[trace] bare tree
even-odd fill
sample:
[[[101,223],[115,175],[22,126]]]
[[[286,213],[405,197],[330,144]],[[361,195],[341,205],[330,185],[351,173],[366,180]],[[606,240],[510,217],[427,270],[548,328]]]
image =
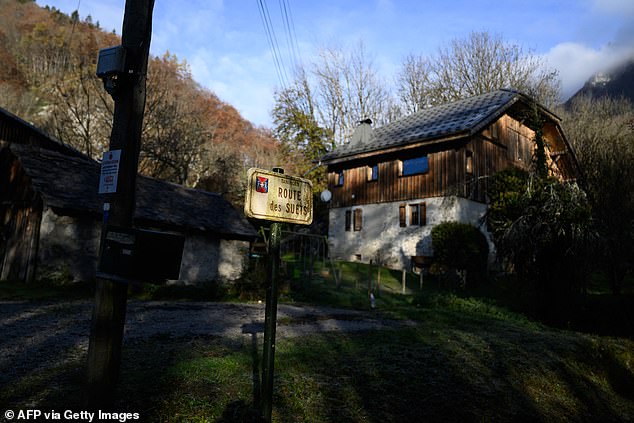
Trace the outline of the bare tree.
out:
[[[100,157],[102,152],[107,149],[112,120],[113,102],[109,95],[104,91],[101,82],[94,74],[94,68],[86,64],[82,59],[78,59],[72,71],[54,81],[51,95],[52,105],[47,120],[43,124],[44,128],[65,143],[96,159]]]
[[[290,86],[276,93],[276,105],[273,112],[276,127],[274,133],[288,136],[292,130],[298,130],[298,119],[305,120],[303,127],[308,129],[307,122],[316,130],[312,134],[329,134],[334,144],[341,144],[346,141],[360,120],[369,118],[379,124],[387,122],[396,115],[394,103],[384,83],[367,54],[364,46],[361,42],[351,51],[333,47],[321,49],[317,60],[308,67],[298,67],[294,80]]]
[[[398,95],[401,101],[405,113],[414,113],[433,105],[433,97],[431,96],[432,76],[431,62],[428,58],[411,54],[404,59],[401,69],[397,75],[397,85]]]
[[[206,133],[209,128],[205,128],[198,105],[203,94],[192,81],[186,63],[182,63],[174,56],[167,54],[160,59],[152,59],[148,71],[148,91],[146,103],[146,115],[144,119],[143,138],[139,170],[147,175],[181,184],[188,184],[192,176],[190,171],[201,158],[201,148],[207,137]]]
[[[313,74],[316,78],[319,120],[332,134],[337,145],[345,142],[360,120],[368,118],[379,124],[388,122],[391,103],[390,95],[374,66],[371,60],[367,55],[364,44],[360,41],[356,48],[349,52],[336,48],[322,49],[320,53],[320,62],[313,64]]]
[[[517,44],[506,43],[500,36],[494,36],[486,32],[474,32],[463,39],[454,39],[446,47],[441,47],[435,57],[409,56],[404,60],[399,76],[399,96],[404,109],[410,111],[486,93],[498,89],[505,88],[514,89],[529,95],[548,107],[554,107],[559,101],[560,84],[557,71],[548,69],[541,58],[530,52],[526,52]]]

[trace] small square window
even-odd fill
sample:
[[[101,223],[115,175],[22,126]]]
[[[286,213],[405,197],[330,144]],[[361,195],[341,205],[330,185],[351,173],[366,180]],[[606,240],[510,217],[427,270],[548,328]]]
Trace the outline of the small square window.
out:
[[[410,205],[410,226],[426,226],[426,203],[421,203],[419,204],[414,204]]]

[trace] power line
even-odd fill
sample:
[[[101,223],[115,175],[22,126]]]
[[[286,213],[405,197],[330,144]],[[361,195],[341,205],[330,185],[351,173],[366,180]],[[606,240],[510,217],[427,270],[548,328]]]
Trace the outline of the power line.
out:
[[[299,49],[297,43],[293,20],[291,11],[290,6],[286,0],[279,0],[280,11],[284,25],[286,36],[290,60],[296,70],[300,63],[299,54]]]
[[[272,53],[274,63],[282,88],[286,89],[288,79],[280,52],[277,40],[266,3],[266,0],[258,0],[258,4],[261,17],[267,37]]]

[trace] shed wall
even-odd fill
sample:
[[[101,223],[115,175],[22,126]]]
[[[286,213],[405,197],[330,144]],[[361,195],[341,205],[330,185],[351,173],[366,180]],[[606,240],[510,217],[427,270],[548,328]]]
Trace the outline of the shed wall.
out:
[[[39,242],[37,278],[44,279],[68,278],[73,281],[85,281],[94,279],[99,248],[99,243],[101,230],[96,218],[85,214],[73,216],[58,214],[51,208],[45,208],[42,217],[40,228],[40,238]]]

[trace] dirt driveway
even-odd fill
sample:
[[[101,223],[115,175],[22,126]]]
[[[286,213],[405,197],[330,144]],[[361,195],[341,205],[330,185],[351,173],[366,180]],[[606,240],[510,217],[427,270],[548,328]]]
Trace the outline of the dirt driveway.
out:
[[[21,375],[75,361],[87,352],[92,308],[92,301],[45,302],[0,301],[0,385],[19,379]],[[153,302],[128,301],[124,343],[156,337],[185,338],[203,336],[218,336],[231,338],[250,337],[254,333],[263,332],[265,304],[247,304],[200,302]],[[278,309],[277,338],[302,336],[324,331],[342,331],[349,332],[401,327],[415,323],[382,319],[370,312],[366,312],[309,306],[280,305]]]

